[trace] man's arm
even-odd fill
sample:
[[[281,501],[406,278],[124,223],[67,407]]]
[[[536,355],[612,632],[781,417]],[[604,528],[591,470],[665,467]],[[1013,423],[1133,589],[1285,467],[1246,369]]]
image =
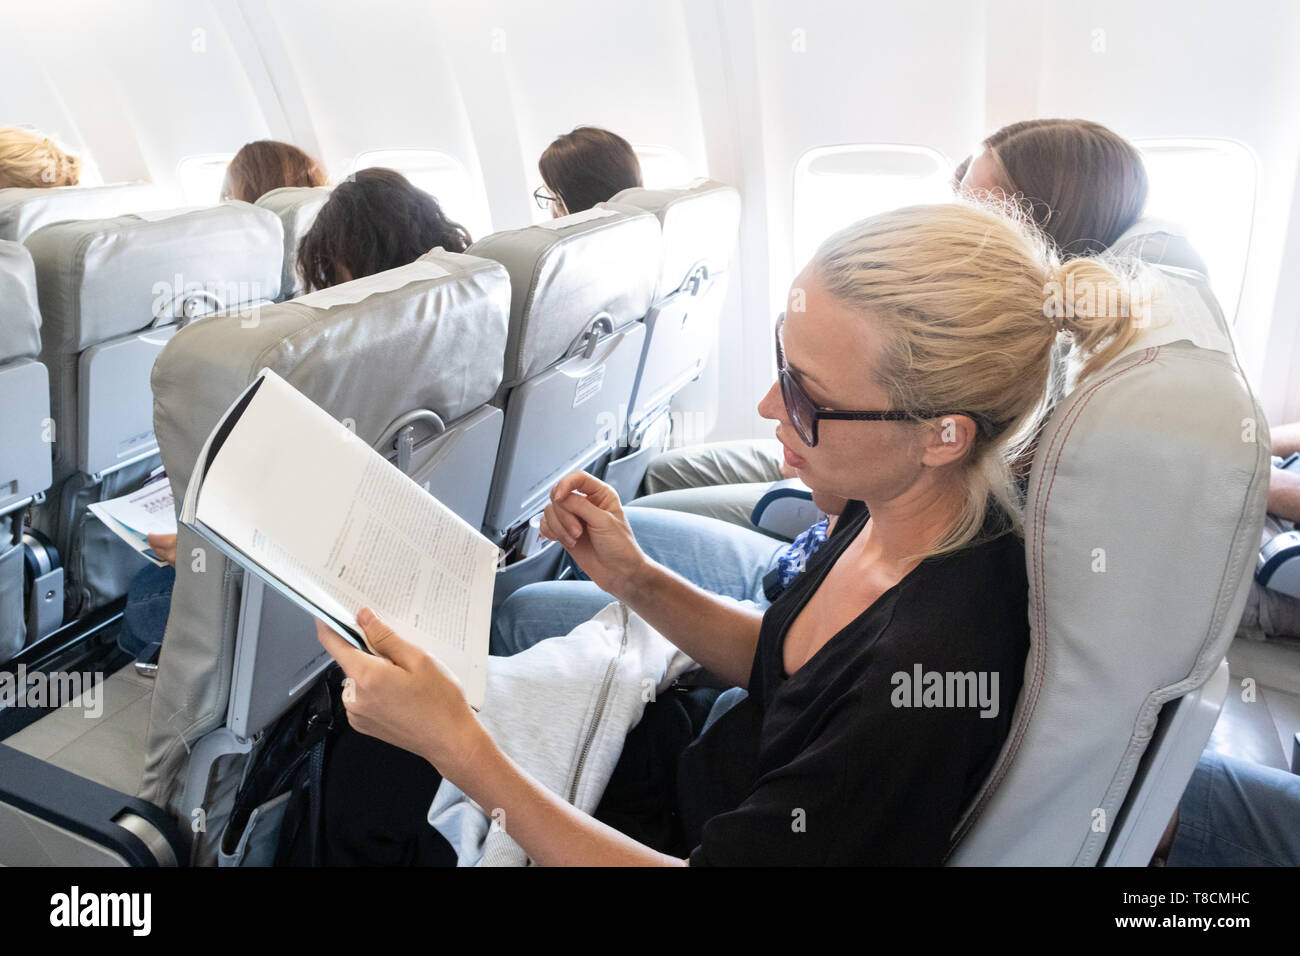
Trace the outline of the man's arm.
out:
[[[1284,458],[1292,454],[1300,451],[1300,422],[1292,422],[1269,429],[1273,454]]]
[[[1268,512],[1284,519],[1294,522],[1300,522],[1300,474],[1277,468],[1271,468],[1267,507]]]

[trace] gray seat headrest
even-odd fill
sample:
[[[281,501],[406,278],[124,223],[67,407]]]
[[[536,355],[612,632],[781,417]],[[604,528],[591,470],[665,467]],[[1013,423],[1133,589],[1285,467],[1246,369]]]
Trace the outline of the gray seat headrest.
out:
[[[283,187],[266,192],[257,200],[256,205],[274,212],[280,218],[284,232],[284,247],[280,299],[287,299],[301,294],[304,286],[297,270],[297,256],[300,243],[310,229],[321,208],[330,197],[332,190],[328,187]]]
[[[638,187],[623,190],[610,200],[610,205],[637,208],[654,213],[661,223],[663,239],[663,259],[655,298],[662,298],[676,290],[698,265],[706,265],[712,275],[725,270],[737,243],[741,210],[740,195],[734,188],[713,180],[703,180],[687,187],[655,190]]]
[[[586,211],[528,227],[496,233],[471,245],[469,254],[495,260],[505,266],[511,278],[510,324],[502,386],[511,388],[557,362],[600,314],[608,314],[615,329],[644,317],[653,301],[662,256],[660,228],[655,215],[637,210],[599,206]]]
[[[93,187],[79,186],[44,188],[0,188],[0,239],[23,241],[34,231],[48,224],[74,219],[103,219],[141,210],[157,209],[159,194],[157,187],[149,183],[130,183]]]
[[[0,240],[0,364],[19,358],[34,358],[40,353],[40,329],[41,321],[38,306],[34,265],[27,249],[18,242]]]
[[[1031,644],[1022,690],[1007,743],[959,833],[965,833],[952,862],[980,864],[1090,865],[1098,861],[1164,704],[1201,685],[1222,661],[1245,604],[1263,522],[1270,459],[1266,422],[1236,361],[1225,322],[1201,275],[1179,270],[1156,269],[1172,291],[1156,291],[1151,324],[1132,349],[1080,384],[1058,405],[1038,441],[1024,521],[1030,595]]]
[[[1111,246],[1109,251],[1115,255],[1135,257],[1153,265],[1163,265],[1208,275],[1206,264],[1190,243],[1183,228],[1174,222],[1143,217],[1121,235]]]
[[[203,318],[184,327],[168,342],[155,364],[152,377],[155,429],[165,465],[178,492],[183,489],[200,447],[218,416],[263,367],[271,368],[327,410],[353,422],[357,434],[373,444],[397,414],[421,408],[435,412],[448,423],[487,403],[500,384],[510,297],[509,277],[499,263],[436,249],[414,263],[285,302]]]
[[[33,233],[25,243],[35,260],[41,309],[45,324],[44,349],[46,354],[73,354],[103,341],[144,328],[160,318],[164,323],[180,316],[188,300],[195,315],[275,297],[279,290],[283,242],[279,219],[272,213],[243,202],[229,202],[213,207],[156,214],[135,214],[100,220],[76,220],[49,225]]]
[[[129,336],[154,324],[171,325],[181,316],[195,316],[277,295],[282,251],[281,225],[274,214],[246,203],[232,202],[196,210],[126,215],[104,220],[75,220],[48,225],[34,232],[25,243],[35,263],[39,301],[43,321],[41,358],[50,373],[51,413],[64,439],[55,442],[55,481],[59,481],[74,466],[83,422],[80,406],[79,359],[91,348]]]

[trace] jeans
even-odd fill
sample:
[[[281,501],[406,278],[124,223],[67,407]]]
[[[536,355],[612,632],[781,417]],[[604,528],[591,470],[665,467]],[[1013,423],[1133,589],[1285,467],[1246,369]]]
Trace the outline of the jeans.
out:
[[[703,516],[657,509],[639,508],[633,503],[625,511],[640,547],[649,556],[705,590],[767,607],[761,581],[786,545],[759,532]],[[615,600],[592,582],[567,580],[535,583],[519,589],[503,602],[493,619],[490,653],[501,656],[513,655],[545,638],[565,634]]]
[[[647,470],[643,485],[645,496],[632,503],[639,506],[668,509],[716,518],[755,531],[750,519],[754,507],[773,482],[781,480],[782,451],[779,442],[772,439],[717,442],[674,449],[656,456]]]
[[[117,640],[120,649],[136,657],[150,644],[162,641],[167,624],[175,578],[175,570],[171,567],[160,567],[150,564],[133,578],[128,588],[126,605]]]
[[[1201,757],[1180,801],[1175,835],[1167,860],[1167,866],[1300,866],[1300,776],[1282,770],[1207,752]]]

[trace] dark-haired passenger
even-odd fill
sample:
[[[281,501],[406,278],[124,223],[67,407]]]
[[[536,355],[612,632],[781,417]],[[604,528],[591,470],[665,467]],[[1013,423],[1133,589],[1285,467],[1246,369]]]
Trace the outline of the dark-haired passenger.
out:
[[[630,143],[618,134],[599,127],[583,126],[556,138],[541,155],[538,166],[544,185],[533,194],[541,209],[549,208],[554,218],[584,211],[610,199],[623,189],[643,186],[639,161]]]
[[[407,264],[439,245],[450,252],[463,252],[473,240],[463,226],[446,218],[438,202],[393,169],[370,168],[359,171],[334,188],[299,247],[298,262],[307,290],[321,289]],[[176,534],[149,535],[150,548],[172,568],[145,568],[132,583],[124,616],[122,647],[136,653],[163,640],[174,581]],[[240,171],[251,167],[231,163],[237,189],[260,189]],[[254,143],[241,150],[241,154],[264,144]],[[243,198],[253,193],[245,192],[233,198]],[[252,156],[265,158],[259,149]],[[294,184],[278,183],[268,188]]]
[[[298,268],[308,292],[409,264],[436,246],[455,253],[464,252],[473,241],[464,226],[447,218],[436,198],[412,185],[401,173],[384,167],[359,170],[335,188],[298,248]]]

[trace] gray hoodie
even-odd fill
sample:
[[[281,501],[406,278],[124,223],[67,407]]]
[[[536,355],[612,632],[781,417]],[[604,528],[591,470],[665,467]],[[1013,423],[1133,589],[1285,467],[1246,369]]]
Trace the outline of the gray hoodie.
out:
[[[514,656],[489,658],[486,697],[478,718],[500,748],[531,775],[584,812],[594,812],[621,753],[626,735],[640,721],[645,705],[695,663],[621,603],[613,603],[569,634],[545,640]],[[457,850],[459,865],[530,865],[527,855],[508,835],[509,823],[501,809],[481,808],[445,779],[435,796],[427,819]]]

